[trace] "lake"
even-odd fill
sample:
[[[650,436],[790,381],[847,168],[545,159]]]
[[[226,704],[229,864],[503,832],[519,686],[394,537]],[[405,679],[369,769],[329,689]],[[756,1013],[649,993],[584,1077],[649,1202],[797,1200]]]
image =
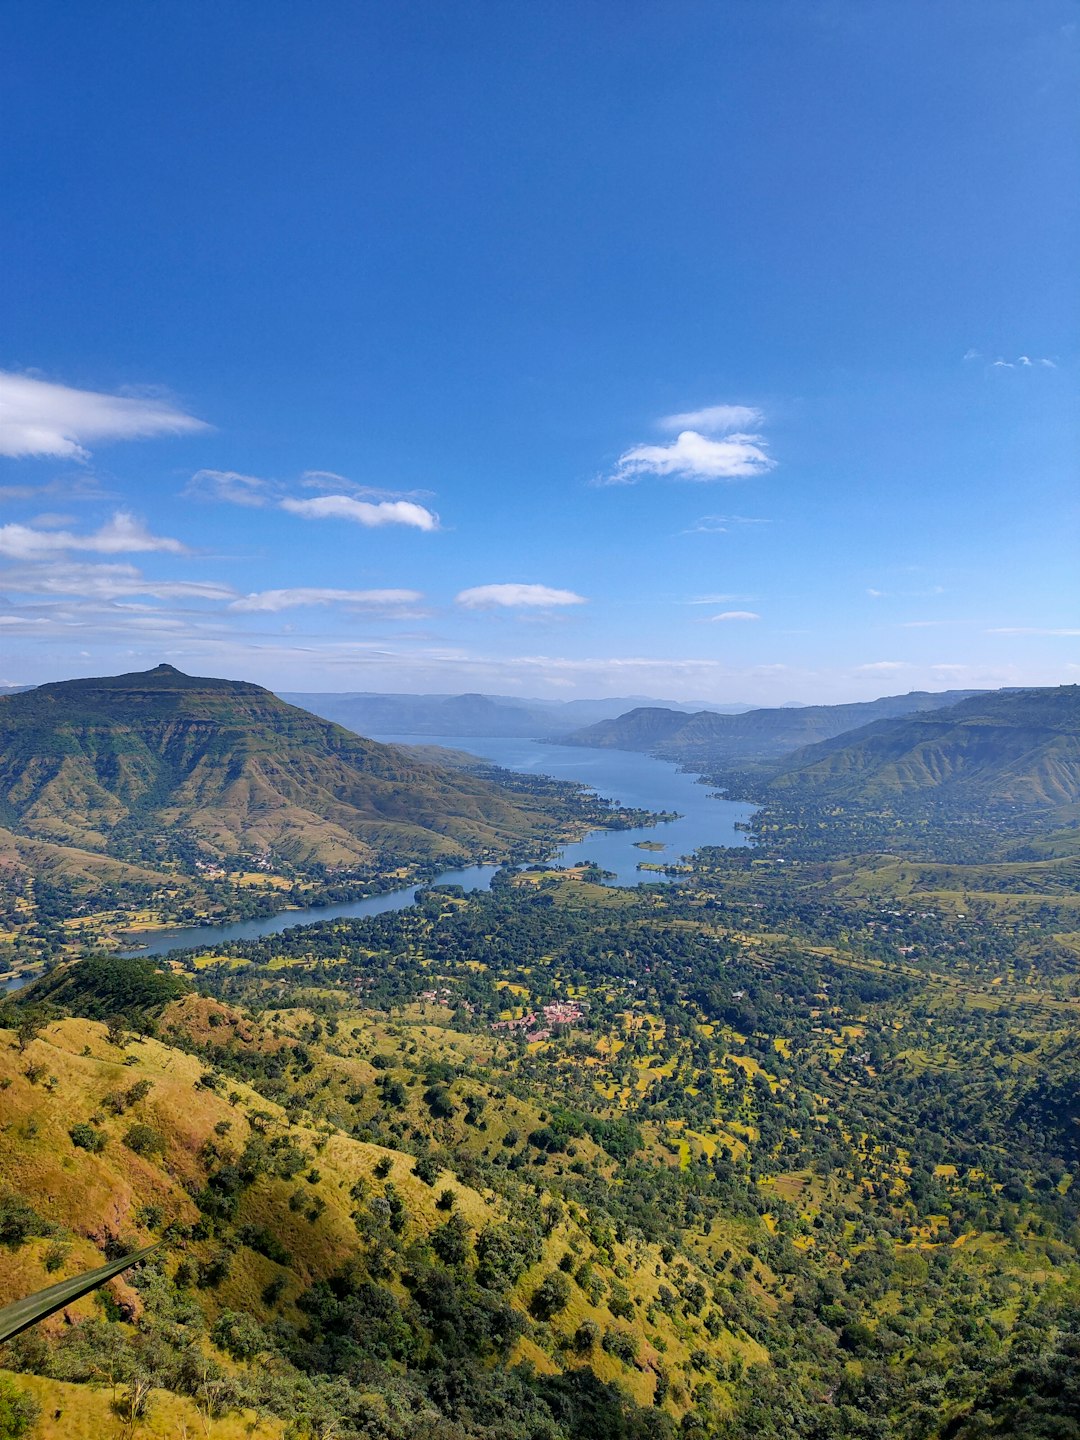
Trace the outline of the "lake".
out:
[[[612,884],[632,886],[664,879],[654,871],[639,871],[638,865],[674,863],[703,845],[741,846],[749,839],[736,825],[749,819],[756,806],[716,798],[714,791],[668,762],[632,752],[580,748],[520,739],[391,735],[372,736],[383,743],[437,745],[470,753],[507,769],[584,783],[618,804],[655,811],[678,811],[679,820],[629,830],[593,832],[581,841],[562,846],[554,853],[558,864],[592,863],[613,874]],[[180,948],[205,947],[277,933],[307,923],[376,915],[412,905],[416,884],[387,894],[336,904],[285,911],[277,915],[216,926],[201,926],[133,936],[140,954],[164,954]],[[425,884],[456,884],[468,889],[487,889],[497,866],[479,865],[442,873]],[[657,842],[663,850],[640,850],[640,841]]]

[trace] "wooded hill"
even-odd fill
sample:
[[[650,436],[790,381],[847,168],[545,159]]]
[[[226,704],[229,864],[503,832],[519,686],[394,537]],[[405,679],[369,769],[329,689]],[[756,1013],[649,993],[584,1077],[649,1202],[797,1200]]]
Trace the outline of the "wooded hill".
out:
[[[1054,688],[1003,691],[973,696],[943,710],[884,720],[802,750],[782,761],[767,787],[768,794],[793,794],[800,798],[871,805],[886,801],[929,797],[942,802],[1064,811],[1080,800],[1080,685]]]
[[[874,722],[947,707],[978,693],[971,691],[919,692],[851,704],[754,709],[738,715],[723,715],[704,710],[689,715],[665,708],[639,707],[619,717],[578,730],[560,742],[567,744],[651,752],[661,757],[704,768],[769,761]]]
[[[8,852],[36,862],[57,861],[57,846],[76,869],[95,870],[94,855],[151,867],[165,860],[224,860],[242,853],[262,854],[298,868],[368,863],[380,854],[404,861],[463,858],[550,832],[553,806],[543,799],[509,790],[484,778],[419,759],[407,750],[370,741],[284,702],[256,684],[186,676],[167,664],[147,672],[50,684],[0,699],[0,825],[6,827]]]

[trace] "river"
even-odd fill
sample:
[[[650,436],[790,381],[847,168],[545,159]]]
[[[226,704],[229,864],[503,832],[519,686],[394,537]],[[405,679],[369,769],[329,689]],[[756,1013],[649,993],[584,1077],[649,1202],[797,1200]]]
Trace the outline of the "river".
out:
[[[716,798],[709,788],[668,762],[632,752],[580,748],[520,739],[380,735],[372,737],[386,743],[439,745],[473,754],[512,771],[539,773],[586,784],[621,805],[655,811],[678,811],[679,820],[627,830],[591,832],[585,839],[558,848],[555,859],[563,865],[591,862],[614,876],[609,883],[631,886],[664,878],[653,871],[638,870],[641,863],[674,863],[703,845],[739,846],[749,842],[745,832],[735,827],[755,813],[753,805]],[[282,912],[277,915],[216,926],[201,926],[132,936],[140,954],[164,954],[180,948],[211,948],[229,941],[257,938],[307,923],[375,915],[413,904],[416,884],[387,894],[341,903]],[[441,873],[426,884],[456,884],[468,889],[488,889],[496,865],[478,865]],[[664,849],[656,851],[637,848],[640,841],[658,842]]]

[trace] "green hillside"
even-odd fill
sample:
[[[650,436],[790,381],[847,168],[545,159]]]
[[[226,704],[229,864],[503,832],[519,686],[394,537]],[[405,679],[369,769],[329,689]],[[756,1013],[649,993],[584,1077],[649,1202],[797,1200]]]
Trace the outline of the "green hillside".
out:
[[[918,799],[1020,809],[1060,810],[1080,800],[1080,686],[1066,686],[1053,689],[1015,690],[975,696],[939,712],[883,721],[796,753],[782,763],[768,787],[768,793],[849,804]]]
[[[404,858],[456,856],[541,833],[549,819],[540,805],[481,779],[418,761],[405,750],[371,742],[285,703],[255,684],[189,677],[164,664],[146,673],[54,684],[0,700],[0,820],[12,831],[32,838],[143,861],[161,858],[162,836],[176,854],[185,841],[207,860],[252,851],[300,865],[331,865],[372,859],[377,850],[390,850]]]
[[[573,733],[561,742],[592,747],[646,751],[668,759],[701,766],[734,765],[771,761],[801,748],[865,726],[871,722],[947,707],[975,693],[968,691],[919,692],[844,705],[759,709],[736,715],[725,715],[703,710],[689,715],[661,708],[639,707],[613,720],[604,721]]]

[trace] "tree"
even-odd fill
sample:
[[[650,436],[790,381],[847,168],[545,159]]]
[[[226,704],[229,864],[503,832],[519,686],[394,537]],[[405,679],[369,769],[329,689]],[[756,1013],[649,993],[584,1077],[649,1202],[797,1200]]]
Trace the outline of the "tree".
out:
[[[0,1440],[18,1440],[29,1433],[39,1417],[41,1407],[32,1395],[16,1386],[9,1378],[0,1376]]]
[[[571,1298],[571,1284],[567,1276],[558,1270],[547,1274],[537,1288],[533,1295],[530,1308],[536,1318],[547,1321],[566,1308]]]

